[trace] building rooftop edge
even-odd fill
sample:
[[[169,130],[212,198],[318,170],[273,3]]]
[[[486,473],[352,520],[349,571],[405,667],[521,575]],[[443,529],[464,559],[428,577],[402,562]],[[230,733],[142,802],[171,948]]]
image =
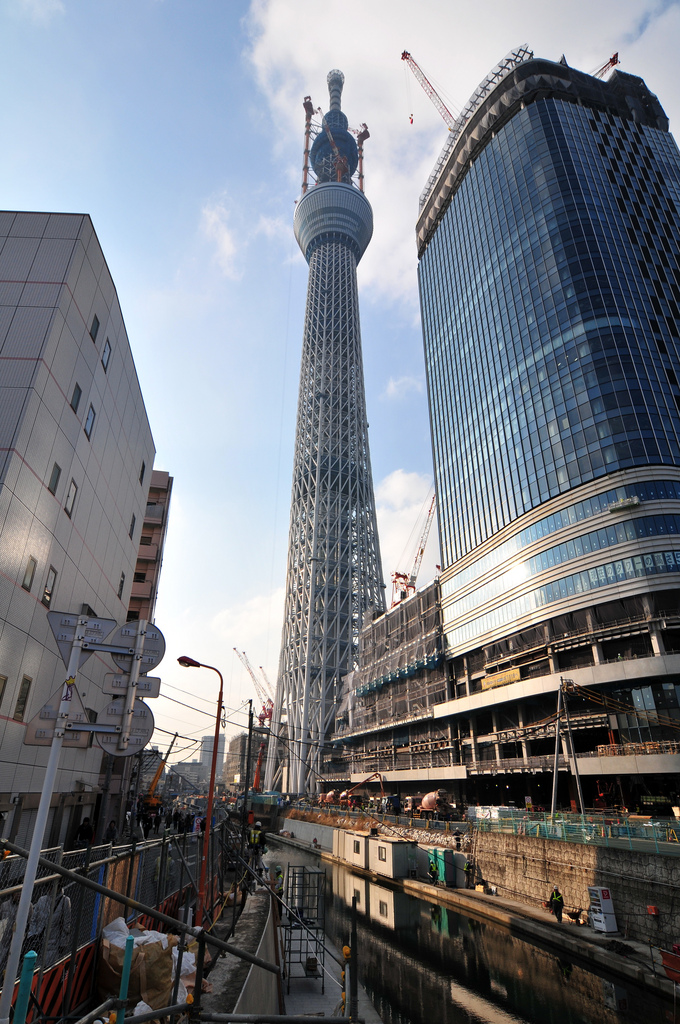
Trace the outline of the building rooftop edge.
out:
[[[539,99],[555,97],[603,111],[609,111],[662,131],[668,131],[668,119],[660,103],[641,78],[616,70],[604,81],[562,63],[533,57],[513,67],[473,110],[467,123],[448,153],[446,144],[438,162],[443,164],[429,191],[423,193],[416,229],[418,253],[420,259],[452,197],[475,159],[494,136],[522,107]]]

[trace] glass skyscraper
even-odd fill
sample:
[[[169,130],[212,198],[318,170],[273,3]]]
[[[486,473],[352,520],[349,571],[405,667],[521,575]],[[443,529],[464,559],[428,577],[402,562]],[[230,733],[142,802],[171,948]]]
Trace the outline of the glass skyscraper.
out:
[[[678,771],[680,635],[680,156],[660,103],[640,78],[614,70],[606,82],[522,50],[505,60],[482,85],[449,140],[423,194],[418,222],[419,276],[443,565],[441,584],[446,653],[454,665],[448,714],[460,700],[494,687],[494,700],[515,730],[504,752],[527,760],[526,714],[516,704],[523,696],[557,689],[562,671],[588,686],[616,693],[622,712],[606,715],[575,741],[577,750],[591,750],[594,775],[599,747],[668,742],[668,763],[649,763],[650,772]],[[488,745],[473,735],[468,760],[504,760],[496,721]]]

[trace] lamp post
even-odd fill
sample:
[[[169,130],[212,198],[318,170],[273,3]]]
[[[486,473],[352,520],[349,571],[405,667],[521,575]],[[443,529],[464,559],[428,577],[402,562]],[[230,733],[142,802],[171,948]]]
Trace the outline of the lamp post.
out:
[[[220,671],[215,667],[201,663],[187,656],[178,657],[179,664],[184,667],[204,668],[212,670],[218,674],[220,681],[220,687],[217,708],[209,788],[204,835],[202,859],[198,891],[196,922],[198,927],[202,927],[204,912],[206,876],[210,838],[217,757],[223,697],[223,677]]]

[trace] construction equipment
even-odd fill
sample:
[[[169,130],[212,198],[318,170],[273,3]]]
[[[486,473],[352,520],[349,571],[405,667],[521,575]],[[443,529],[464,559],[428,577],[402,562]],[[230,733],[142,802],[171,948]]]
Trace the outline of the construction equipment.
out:
[[[377,772],[370,775],[349,789],[340,794],[340,804],[349,805],[353,793],[366,784],[373,781],[379,781],[382,801],[385,801],[385,793],[383,785],[383,776]]]
[[[615,52],[603,66],[592,72],[593,77],[603,79],[606,73],[620,63],[618,52]]]
[[[347,158],[341,154],[334,139],[326,118],[319,107],[317,111],[321,116],[323,128],[329,141],[335,160],[335,170],[337,182],[342,182],[345,175],[349,175],[349,168]]]
[[[273,700],[274,698],[274,691],[268,678],[263,667],[259,666],[260,672],[264,680],[265,685],[265,689],[268,697]]]
[[[406,62],[423,89],[444,120],[449,130],[452,130],[456,122],[457,118],[453,115],[417,63],[409,52],[405,50],[402,52],[401,59]]]
[[[261,781],[261,772],[264,752],[267,745],[266,738],[261,741],[252,787],[252,792],[257,793],[261,791],[260,785]]]
[[[166,755],[164,759],[160,760],[157,768],[147,793],[144,797],[144,805],[146,810],[151,810],[156,809],[163,803],[160,798],[155,796],[155,792],[162,773],[164,768],[167,763],[175,742],[178,737],[178,733],[175,733],[171,741]]]
[[[249,661],[245,652],[240,652],[235,646],[233,649],[246,669],[252,680],[258,697],[262,702],[262,709],[257,717],[260,727],[264,727],[266,722],[271,723],[273,708],[273,700],[265,691]]]
[[[438,790],[426,794],[422,797],[412,796],[406,797],[403,802],[404,812],[412,817],[431,819],[436,816],[441,820],[449,820],[456,817],[456,810],[449,801],[446,791]]]
[[[403,600],[415,593],[416,583],[418,577],[436,508],[436,493],[432,498],[418,545],[413,565],[410,574],[396,571],[392,573],[393,590],[391,607],[393,608]]]

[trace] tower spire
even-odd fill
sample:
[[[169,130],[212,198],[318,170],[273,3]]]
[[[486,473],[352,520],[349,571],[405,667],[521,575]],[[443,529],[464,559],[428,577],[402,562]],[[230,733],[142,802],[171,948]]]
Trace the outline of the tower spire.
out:
[[[330,103],[330,110],[341,111],[341,97],[345,79],[343,73],[337,69],[329,71],[327,78],[327,82],[329,91]]]
[[[356,268],[371,238],[373,225],[371,205],[350,180],[358,161],[357,147],[339,105],[344,75],[334,69],[328,77],[331,106],[326,117],[335,144],[347,166],[347,173],[337,176],[337,160],[325,131],[316,136],[310,155],[318,183],[306,190],[296,206],[294,233],[310,269],[304,327],[292,491],[286,595],[278,680],[265,784],[293,793],[316,791],[323,766],[323,746],[332,733],[342,678],[355,667],[362,619],[369,608],[384,612],[384,591],[370,462],[359,321]]]

